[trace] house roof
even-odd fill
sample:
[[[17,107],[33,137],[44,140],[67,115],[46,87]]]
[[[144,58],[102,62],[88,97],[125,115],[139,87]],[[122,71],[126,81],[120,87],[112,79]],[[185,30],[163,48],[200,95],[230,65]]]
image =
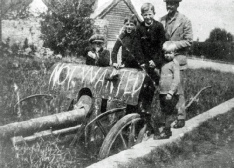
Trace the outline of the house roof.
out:
[[[123,1],[129,8],[132,12],[133,13],[134,13],[138,20],[139,21],[141,22],[142,20],[138,14],[132,2],[130,1],[132,0],[109,0],[109,1],[104,4],[104,5],[99,7],[96,9],[95,9],[94,13],[92,13],[90,17],[94,19],[98,18],[102,18],[113,8],[121,1]]]

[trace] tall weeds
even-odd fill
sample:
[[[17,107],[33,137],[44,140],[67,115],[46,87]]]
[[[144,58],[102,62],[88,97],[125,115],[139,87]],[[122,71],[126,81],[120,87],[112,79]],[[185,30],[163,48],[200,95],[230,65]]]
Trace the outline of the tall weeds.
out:
[[[15,106],[19,100],[28,96],[36,94],[48,94],[49,68],[58,60],[45,54],[46,50],[40,53],[31,53],[26,50],[22,50],[18,49],[14,51],[5,48],[3,56],[0,59],[0,74],[1,78],[0,83],[0,125],[6,124],[11,122],[28,119],[34,117],[48,115],[50,111],[41,108],[44,100],[39,99],[28,102],[30,104],[22,104],[20,109]],[[96,161],[93,155],[83,149],[82,144],[78,144],[74,147],[70,147],[63,144],[59,144],[56,137],[45,141],[42,139],[34,144],[26,144],[15,148],[8,142],[0,142],[0,167],[4,168],[7,167],[19,168],[30,167],[57,167],[83,167],[92,162]],[[186,99],[188,100],[194,96],[200,89],[206,86],[212,86],[212,88],[203,92],[199,98],[192,105],[188,110],[188,119],[203,112],[233,97],[234,97],[234,75],[232,74],[215,71],[208,69],[200,69],[198,70],[187,70],[186,75],[186,84],[185,91]],[[28,110],[24,107],[30,107]]]

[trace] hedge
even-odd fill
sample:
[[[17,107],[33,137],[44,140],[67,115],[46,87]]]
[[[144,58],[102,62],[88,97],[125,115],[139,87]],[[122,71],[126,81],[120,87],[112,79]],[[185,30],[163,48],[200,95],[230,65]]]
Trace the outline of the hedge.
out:
[[[223,61],[234,62],[234,42],[194,42],[190,49],[189,55],[193,55],[200,57],[203,56],[208,59],[221,60]]]

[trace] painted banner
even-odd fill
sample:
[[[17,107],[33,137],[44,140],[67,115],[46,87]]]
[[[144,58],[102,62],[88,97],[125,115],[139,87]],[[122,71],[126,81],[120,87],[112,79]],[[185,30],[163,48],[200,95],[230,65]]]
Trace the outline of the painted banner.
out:
[[[101,67],[84,65],[80,64],[64,63],[58,63],[54,68],[51,74],[49,82],[51,90],[59,88],[62,91],[64,91],[77,96],[79,92],[82,88],[89,88],[92,93],[93,97],[100,97],[106,99],[123,101],[127,104],[136,105],[138,102],[139,95],[144,82],[146,76],[145,72],[136,69],[128,68],[124,68],[118,70],[112,67]]]

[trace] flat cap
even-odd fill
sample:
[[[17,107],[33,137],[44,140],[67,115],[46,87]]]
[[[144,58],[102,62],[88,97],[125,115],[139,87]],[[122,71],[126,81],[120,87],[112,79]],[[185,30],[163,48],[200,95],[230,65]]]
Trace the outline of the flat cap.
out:
[[[181,2],[183,0],[164,0],[164,2]]]
[[[99,42],[100,42],[104,43],[105,39],[105,37],[103,35],[99,34],[95,34],[91,36],[89,40],[90,43]]]

